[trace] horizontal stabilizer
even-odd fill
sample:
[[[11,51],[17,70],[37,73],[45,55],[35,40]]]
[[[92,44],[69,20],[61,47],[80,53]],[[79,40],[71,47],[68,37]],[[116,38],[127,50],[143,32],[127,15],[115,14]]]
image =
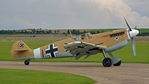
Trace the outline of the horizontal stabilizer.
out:
[[[17,52],[21,52],[28,51],[27,49],[16,49],[13,51]]]

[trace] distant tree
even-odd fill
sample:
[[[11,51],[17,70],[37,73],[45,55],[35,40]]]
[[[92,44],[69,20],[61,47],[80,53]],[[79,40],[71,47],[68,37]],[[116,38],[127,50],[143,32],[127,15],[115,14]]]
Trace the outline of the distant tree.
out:
[[[57,34],[58,33],[61,31],[57,30]]]
[[[94,31],[90,31],[91,34],[96,34],[96,32]]]
[[[78,30],[74,30],[73,28],[72,33],[73,34],[80,34],[82,33]]]
[[[87,33],[84,29],[83,33]]]
[[[97,31],[97,33],[100,33],[100,31]]]
[[[63,33],[66,37],[68,34],[64,32],[65,33]]]
[[[56,34],[57,32],[55,29],[54,33]]]
[[[67,30],[67,34],[70,34],[70,30]]]

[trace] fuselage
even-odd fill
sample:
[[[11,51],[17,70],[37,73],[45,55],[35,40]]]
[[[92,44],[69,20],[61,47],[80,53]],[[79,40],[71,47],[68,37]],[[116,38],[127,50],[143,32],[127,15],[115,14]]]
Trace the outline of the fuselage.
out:
[[[63,41],[58,41],[52,44],[38,48],[33,50],[33,55],[35,56],[30,56],[23,58],[20,59],[37,59],[46,58],[44,59],[49,58],[57,58],[70,57],[77,56],[72,54],[64,48],[65,44],[77,41],[84,42],[85,42],[96,45],[96,46],[100,46],[100,47],[102,46],[105,51],[108,52],[112,52],[119,49],[124,47],[128,45],[130,40],[131,36],[133,36],[137,34],[138,34],[136,30],[133,31],[129,34],[127,29],[120,29],[122,30],[117,30],[109,32],[102,33],[98,34],[90,35],[81,35],[77,37],[73,38],[73,37],[67,39],[61,40]],[[93,50],[91,54],[90,52],[90,55],[99,53],[101,52],[97,50]]]

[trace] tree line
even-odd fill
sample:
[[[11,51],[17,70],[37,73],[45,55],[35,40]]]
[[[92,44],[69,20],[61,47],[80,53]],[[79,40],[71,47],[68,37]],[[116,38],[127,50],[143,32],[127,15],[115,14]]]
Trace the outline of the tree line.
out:
[[[0,30],[0,34],[60,34],[60,30],[47,30],[37,29],[39,30],[35,29],[30,29],[28,30]],[[61,33],[67,35],[68,33],[69,35],[71,31],[72,34],[82,34],[87,33],[96,34],[101,33],[106,31],[102,30],[92,30],[88,31],[84,30],[85,31],[81,31],[78,29],[75,29],[71,30],[66,30],[68,31]],[[139,33],[138,37],[139,36],[149,36],[149,32],[143,32]]]

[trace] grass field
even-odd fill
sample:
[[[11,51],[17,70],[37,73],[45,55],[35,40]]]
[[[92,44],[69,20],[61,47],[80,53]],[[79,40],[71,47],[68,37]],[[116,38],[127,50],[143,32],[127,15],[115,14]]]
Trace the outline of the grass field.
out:
[[[29,42],[40,42],[38,41],[42,42],[41,41],[53,42],[64,39],[68,38],[68,36],[66,36],[63,34],[11,34],[13,35],[5,34],[0,34],[0,41],[5,42],[9,41],[10,43],[10,41],[13,42],[19,40],[21,40]]]
[[[114,56],[119,57],[122,59],[122,62],[133,63],[149,63],[149,42],[136,42],[136,45],[137,55],[135,58],[133,55],[131,44],[127,46],[126,47],[114,52],[113,53]],[[94,55],[88,58],[89,59],[84,59],[84,57],[80,58],[82,59],[76,60],[73,58],[65,58],[49,59],[35,59],[30,61],[40,61],[55,62],[102,62],[103,58],[103,56],[100,52],[100,54]],[[0,42],[0,60],[7,61],[13,61],[15,60],[11,58],[11,52],[10,54],[12,44],[14,43],[12,42]],[[43,46],[49,44],[49,42],[26,42],[28,46],[29,46],[33,49],[37,48],[41,46]],[[16,59],[15,61],[17,61]],[[18,61],[20,61],[19,59]]]
[[[139,31],[139,33],[149,32],[149,28],[145,29],[138,29]]]
[[[95,80],[93,80],[87,77],[72,74],[60,72],[55,72],[41,71],[31,70],[27,70],[11,69],[0,69],[0,84],[91,84],[95,83]]]

